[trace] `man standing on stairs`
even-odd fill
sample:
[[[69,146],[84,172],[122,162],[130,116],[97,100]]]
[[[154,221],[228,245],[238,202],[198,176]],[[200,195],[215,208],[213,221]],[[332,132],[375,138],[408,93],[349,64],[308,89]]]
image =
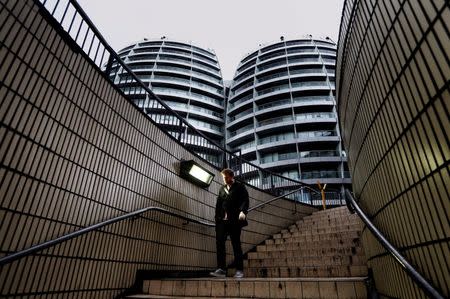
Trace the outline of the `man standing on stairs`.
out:
[[[222,277],[226,277],[226,249],[225,245],[228,235],[230,236],[235,259],[236,272],[234,278],[240,278],[244,277],[243,270],[243,255],[240,238],[242,228],[248,224],[246,217],[249,205],[249,197],[245,185],[234,180],[234,172],[230,169],[225,169],[220,172],[223,178],[224,184],[219,190],[217,199],[215,212],[216,234],[217,258],[218,269],[210,273],[211,276]]]

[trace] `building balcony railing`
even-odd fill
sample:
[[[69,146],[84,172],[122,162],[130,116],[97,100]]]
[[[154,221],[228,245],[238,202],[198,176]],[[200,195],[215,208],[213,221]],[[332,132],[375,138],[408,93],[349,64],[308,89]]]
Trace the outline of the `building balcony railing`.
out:
[[[216,99],[193,92],[184,91],[180,91],[172,89],[158,87],[154,87],[152,90],[155,94],[168,95],[174,95],[179,96],[185,98],[191,98],[195,100],[199,100],[201,102],[206,102],[223,107],[223,103],[220,101]]]
[[[301,175],[297,174],[292,174],[288,175],[284,174],[277,174],[295,180],[322,179],[326,179],[328,178],[332,179],[347,178],[351,178],[350,173],[347,171],[329,171],[326,170],[322,171],[316,171],[302,172]],[[275,183],[280,183],[283,179],[283,177],[280,177],[276,176],[278,177],[268,178],[263,178],[263,182],[264,184]]]
[[[250,95],[245,96],[234,102],[229,104],[230,108],[233,108],[240,104],[245,102],[248,101],[248,100],[253,98],[253,94],[248,94]]]
[[[159,70],[177,71],[180,72],[190,75],[191,71],[189,70],[191,69],[178,67],[162,65],[158,65],[157,68]]]
[[[287,71],[283,71],[275,74],[267,75],[261,77],[256,81],[259,83],[273,79],[281,77],[288,76],[288,72]]]
[[[241,117],[249,115],[253,113],[253,108],[254,107],[250,108],[233,116],[229,117],[229,121],[231,122],[235,120],[240,118]]]
[[[160,50],[160,53],[172,53],[176,54],[183,55],[190,58],[191,56],[191,52],[189,51],[182,51],[169,48],[162,48],[162,50]]]
[[[165,47],[169,47],[167,46],[174,47],[184,49],[191,51],[192,49],[193,48],[189,45],[186,45],[181,43],[168,41],[165,41],[164,44]]]
[[[314,57],[296,58],[289,57],[288,59],[288,63],[290,64],[299,63],[307,63],[316,62],[320,62],[319,58]]]
[[[230,137],[233,137],[239,134],[250,130],[254,130],[254,125],[253,123],[249,125],[248,125],[237,130],[233,131],[230,132]]]
[[[217,117],[217,118],[222,120],[223,118],[223,114],[218,112],[213,111],[208,109],[192,105],[188,105],[188,104],[166,101],[167,106],[168,105],[175,110],[177,110],[181,109],[187,112],[189,111],[198,112],[209,115]],[[145,108],[156,109],[163,109],[165,108],[161,105],[155,100],[150,100],[145,103],[149,106]]]
[[[292,103],[291,99],[282,99],[284,100],[280,100],[272,102],[271,102],[257,106],[257,110],[259,111],[267,109],[284,105],[289,105]]]
[[[340,172],[342,171],[331,171],[323,170],[325,171],[319,171],[302,172],[301,176],[301,180],[312,179],[334,178],[350,178],[350,172],[346,171]]]
[[[292,88],[312,87],[319,87],[328,89],[329,87],[329,86],[326,82],[322,81],[307,81],[305,82],[301,82],[291,83]]]
[[[220,127],[215,125],[200,121],[192,119],[188,119],[190,120],[187,120],[191,125],[198,129],[203,130],[201,129],[206,129],[209,131],[218,135],[223,135],[223,129]],[[163,125],[167,125],[172,126],[177,123],[178,119],[174,116],[151,113],[147,114],[157,123]]]
[[[285,61],[281,62],[275,62],[264,65],[262,65],[257,67],[259,71],[262,71],[267,69],[274,68],[280,66],[286,66],[287,64],[287,62]]]
[[[253,81],[250,81],[250,82],[241,86],[231,93],[231,95],[235,95],[239,93],[241,91],[248,88],[249,87],[253,86]]]
[[[275,135],[262,138],[258,141],[259,146],[260,145],[265,144],[282,141],[298,141],[306,139],[322,137],[330,137],[337,136],[337,132],[335,131],[325,130],[327,131],[315,131],[301,132],[297,133],[297,137],[294,136],[294,133],[292,133],[281,135]]]
[[[215,88],[205,84],[194,81],[187,79],[182,79],[173,77],[165,76],[154,76],[154,81],[161,80],[159,81],[168,82],[175,82],[184,84],[188,86],[198,87],[199,89],[207,91],[219,96],[223,97],[223,93],[222,90]]]
[[[221,87],[223,84],[223,82],[222,81],[217,79],[216,77],[209,75],[193,70],[192,69],[192,74],[198,77],[200,77],[216,83],[220,85]]]
[[[209,66],[207,66],[203,64],[193,61],[193,65],[200,67],[202,69],[206,69],[208,71],[213,73],[217,75],[220,75],[220,71]]]
[[[284,84],[276,87],[267,88],[259,91],[257,91],[257,95],[263,95],[269,93],[275,92],[277,91],[286,90],[288,91],[290,89],[289,84]]]
[[[270,54],[265,56],[259,57],[260,62],[268,60],[275,57],[285,56],[286,54],[286,52],[285,51],[281,51],[279,52]]]
[[[333,113],[308,113],[304,114],[300,114],[295,116],[295,120],[317,119],[335,119],[336,115]],[[290,114],[289,116],[285,116],[273,118],[261,121],[258,122],[259,127],[277,123],[287,122],[289,121],[293,121],[294,119]]]
[[[261,163],[270,163],[294,159],[312,158],[323,157],[341,157],[341,154],[336,150],[324,151],[326,150],[322,151],[304,151],[297,153],[298,152],[282,153],[276,153],[268,155],[265,156],[261,158]]]
[[[257,92],[258,97],[259,96],[274,92],[281,91],[289,91],[290,89],[302,87],[318,87],[329,88],[329,86],[323,81],[306,81],[304,82],[299,82],[291,83],[291,85],[287,84],[280,85],[276,87],[273,87],[261,90]]]
[[[300,152],[300,158],[307,158],[326,157],[340,157],[342,156],[338,150],[322,150],[320,151],[304,151]]]

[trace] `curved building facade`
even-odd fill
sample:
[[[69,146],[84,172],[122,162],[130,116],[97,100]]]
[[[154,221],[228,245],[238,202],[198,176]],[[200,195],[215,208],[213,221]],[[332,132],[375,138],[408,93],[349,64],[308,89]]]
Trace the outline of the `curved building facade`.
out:
[[[318,180],[323,184],[328,184],[330,189],[335,188],[339,189],[345,184],[351,184],[346,165],[346,158],[341,146],[334,95],[335,91],[335,72],[336,44],[330,40],[309,38],[284,41],[283,37],[279,42],[263,46],[243,58],[238,67],[231,85],[227,109],[227,145],[230,150],[240,153],[245,159],[273,172],[309,184],[316,184]]]
[[[217,143],[224,145],[224,87],[220,67],[216,56],[214,52],[189,44],[176,41],[168,40],[163,37],[159,40],[144,40],[131,45],[119,51],[119,55],[140,79],[158,96],[168,105],[197,129]],[[154,100],[145,101],[146,93],[137,91],[132,83],[128,83],[117,76],[117,83],[126,94],[130,95],[154,120],[176,136],[179,127],[175,126],[171,116],[166,115],[161,106]],[[215,153],[213,148],[203,140],[199,142],[193,139],[184,141],[189,147],[215,165],[221,165],[221,153]],[[115,70],[119,75],[121,70]],[[189,136],[189,132],[186,132],[185,136]]]
[[[450,95],[449,91],[450,67],[450,9],[447,1],[357,1],[346,0],[344,7],[340,31],[337,66],[337,97],[339,105],[339,116],[345,147],[348,151],[349,164],[353,179],[353,190],[361,205],[382,232],[432,285],[445,297],[450,296],[450,220]],[[363,241],[369,265],[373,270],[376,288],[385,298],[423,298],[427,297],[366,229],[363,233]]]

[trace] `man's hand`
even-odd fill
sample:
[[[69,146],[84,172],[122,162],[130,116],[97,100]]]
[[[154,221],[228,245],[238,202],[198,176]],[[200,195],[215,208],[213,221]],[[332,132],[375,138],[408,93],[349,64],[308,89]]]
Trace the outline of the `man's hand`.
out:
[[[246,218],[246,217],[245,213],[241,211],[239,215],[239,220],[245,220]]]

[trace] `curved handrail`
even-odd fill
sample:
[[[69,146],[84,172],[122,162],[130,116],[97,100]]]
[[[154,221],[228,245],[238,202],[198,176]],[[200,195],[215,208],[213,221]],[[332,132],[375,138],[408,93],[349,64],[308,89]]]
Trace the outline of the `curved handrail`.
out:
[[[81,229],[67,234],[49,241],[44,242],[23,250],[6,256],[0,259],[0,266],[4,265],[29,255],[58,244],[103,227],[114,223],[134,217],[146,212],[151,211],[157,211],[166,214],[191,222],[204,225],[213,227],[215,224],[211,222],[207,222],[194,219],[181,215],[177,214],[165,209],[158,207],[153,206],[134,211],[87,227]]]
[[[369,229],[383,246],[395,259],[400,265],[403,269],[418,285],[422,289],[432,298],[439,299],[444,299],[444,297],[410,264],[401,254],[384,236],[372,222],[356,202],[353,196],[347,188],[345,191],[345,199],[350,210],[352,209],[357,212],[357,213]]]
[[[203,221],[191,218],[175,213],[163,208],[152,206],[121,215],[105,221],[89,226],[48,241],[32,246],[28,248],[1,258],[0,259],[0,266],[2,266],[37,252],[64,242],[111,224],[134,217],[149,211],[155,211],[188,221],[189,222],[195,223],[210,227],[214,227],[216,223],[212,222]],[[303,187],[280,196],[276,197],[257,205],[248,210],[249,212],[268,204],[283,197],[299,191],[304,187]]]

